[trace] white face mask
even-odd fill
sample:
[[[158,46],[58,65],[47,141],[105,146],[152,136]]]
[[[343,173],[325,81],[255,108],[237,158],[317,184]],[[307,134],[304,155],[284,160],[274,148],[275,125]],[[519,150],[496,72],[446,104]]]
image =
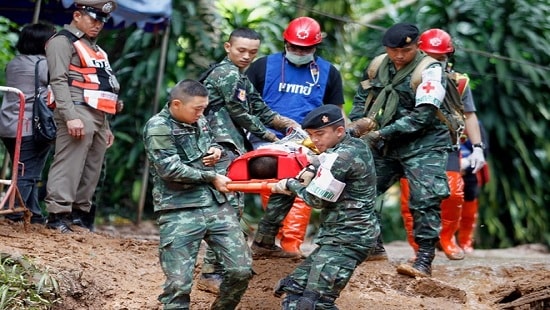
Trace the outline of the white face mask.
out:
[[[296,65],[302,65],[307,64],[313,61],[314,59],[314,53],[312,53],[304,55],[298,55],[291,52],[285,49],[286,51],[285,57],[292,63]]]

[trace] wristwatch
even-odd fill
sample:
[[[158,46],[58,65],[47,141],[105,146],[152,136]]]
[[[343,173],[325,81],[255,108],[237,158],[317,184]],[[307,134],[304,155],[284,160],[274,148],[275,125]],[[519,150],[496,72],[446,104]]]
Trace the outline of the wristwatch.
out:
[[[475,148],[480,148],[484,150],[485,150],[486,146],[483,142],[481,142],[479,143],[478,143],[471,145]]]

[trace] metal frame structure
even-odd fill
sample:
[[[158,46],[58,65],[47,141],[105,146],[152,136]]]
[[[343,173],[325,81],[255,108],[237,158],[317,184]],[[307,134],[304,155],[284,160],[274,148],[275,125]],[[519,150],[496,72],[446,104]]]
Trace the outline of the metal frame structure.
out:
[[[27,209],[17,185],[19,165],[22,165],[22,176],[24,173],[24,164],[19,162],[22,136],[23,121],[25,109],[25,97],[22,91],[16,88],[3,86],[0,86],[0,92],[12,92],[18,94],[20,101],[18,123],[16,131],[16,140],[14,154],[12,161],[12,168],[11,179],[1,179],[0,184],[9,186],[5,194],[0,203],[0,214],[6,214],[18,212],[24,212],[24,224],[26,225],[30,223],[30,219],[32,215],[30,211]],[[17,208],[15,206],[15,200],[17,197],[19,204]],[[6,203],[8,203],[8,209],[5,208]],[[5,155],[9,157],[9,154]]]

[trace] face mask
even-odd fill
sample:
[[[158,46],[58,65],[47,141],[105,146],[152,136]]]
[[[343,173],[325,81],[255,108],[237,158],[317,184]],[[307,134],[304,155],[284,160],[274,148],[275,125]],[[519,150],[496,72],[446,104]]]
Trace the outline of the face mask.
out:
[[[313,53],[304,55],[297,55],[288,51],[286,51],[285,57],[292,63],[296,65],[302,65],[307,64],[314,60],[314,58]]]

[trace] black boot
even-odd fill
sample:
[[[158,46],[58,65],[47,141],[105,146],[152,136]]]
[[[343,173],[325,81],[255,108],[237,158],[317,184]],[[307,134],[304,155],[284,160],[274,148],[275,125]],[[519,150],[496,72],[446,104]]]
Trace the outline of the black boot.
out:
[[[313,291],[305,290],[302,295],[298,300],[296,304],[296,310],[314,310],[320,295],[318,292]]]
[[[70,221],[69,217],[70,213],[50,213],[47,220],[46,225],[47,228],[56,230],[60,232],[61,233],[70,233],[73,231],[70,227]]]
[[[411,277],[431,277],[431,265],[433,260],[435,256],[435,248],[432,251],[419,249],[415,260],[412,264],[408,263],[402,264],[397,267],[397,272],[401,274],[407,275]]]
[[[366,260],[367,261],[386,261],[388,260],[388,256],[383,244],[382,238],[380,236],[377,240],[375,247],[372,249]]]

